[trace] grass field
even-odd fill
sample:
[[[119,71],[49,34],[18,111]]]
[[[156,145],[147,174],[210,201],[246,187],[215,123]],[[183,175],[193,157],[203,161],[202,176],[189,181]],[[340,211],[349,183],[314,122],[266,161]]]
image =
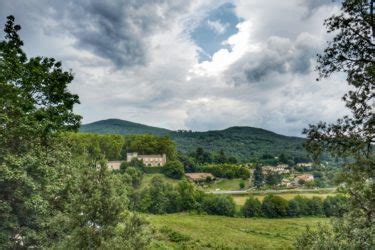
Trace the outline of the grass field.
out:
[[[216,189],[223,190],[240,190],[240,182],[243,181],[245,185],[245,188],[243,189],[247,189],[250,188],[249,183],[249,181],[244,181],[241,179],[220,179],[216,181],[205,185],[203,188],[204,191],[215,191]]]
[[[157,176],[163,179],[164,182],[172,184],[176,184],[180,181],[178,180],[172,179],[167,177],[163,174],[144,174],[140,188],[142,189],[143,188],[150,185],[151,180],[152,178]]]
[[[152,249],[291,249],[296,236],[302,233],[307,225],[314,227],[319,223],[324,223],[328,222],[328,218],[314,218],[310,217],[302,218],[275,219],[257,218],[235,218],[219,216],[182,214],[172,214],[168,215],[146,215],[152,226],[160,232],[156,240],[153,245]]]
[[[336,194],[331,192],[327,193],[313,193],[305,192],[307,193],[301,192],[299,193],[284,193],[274,194],[288,200],[293,199],[295,196],[300,195],[309,198],[315,197],[319,197],[323,199],[330,195],[332,196]],[[232,196],[237,206],[238,205],[243,205],[248,197],[250,196],[248,195],[234,195]],[[267,194],[255,194],[254,197],[259,199],[261,201],[263,200],[266,195]]]

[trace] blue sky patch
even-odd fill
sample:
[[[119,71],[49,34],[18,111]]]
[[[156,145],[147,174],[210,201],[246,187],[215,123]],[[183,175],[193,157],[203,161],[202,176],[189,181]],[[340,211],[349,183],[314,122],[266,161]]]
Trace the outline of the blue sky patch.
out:
[[[199,62],[211,59],[212,55],[220,49],[227,47],[221,43],[238,31],[236,25],[241,21],[239,17],[237,17],[234,11],[235,6],[231,3],[226,3],[211,11],[208,14],[191,34],[193,41],[202,49],[199,52]]]

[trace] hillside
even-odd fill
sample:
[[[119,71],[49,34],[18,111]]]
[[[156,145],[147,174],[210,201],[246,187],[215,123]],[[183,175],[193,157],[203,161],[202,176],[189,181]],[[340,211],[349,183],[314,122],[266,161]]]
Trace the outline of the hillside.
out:
[[[233,127],[222,130],[209,131],[203,132],[181,131],[174,131],[116,119],[110,119],[82,125],[80,132],[86,132],[104,134],[121,134],[125,135],[134,134],[143,134],[168,135],[176,142],[178,150],[184,152],[191,152],[195,151],[197,147],[201,147],[208,151],[217,152],[224,148],[226,153],[234,156],[241,160],[245,160],[253,156],[265,154],[270,154],[275,156],[283,153],[291,155],[295,157],[305,157],[306,153],[302,146],[304,141],[303,138],[285,136],[277,134],[273,132],[258,128],[248,127]]]
[[[149,126],[141,124],[123,120],[117,119],[109,119],[105,120],[102,120],[95,122],[87,124],[81,126],[80,132],[92,133],[105,134],[120,134],[124,135],[137,134],[144,134],[165,135],[170,134],[172,131],[166,129]]]

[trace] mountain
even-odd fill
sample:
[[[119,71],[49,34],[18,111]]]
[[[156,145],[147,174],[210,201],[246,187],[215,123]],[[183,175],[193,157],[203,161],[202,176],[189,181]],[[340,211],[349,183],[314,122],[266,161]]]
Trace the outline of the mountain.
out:
[[[144,134],[165,135],[169,135],[172,131],[167,129],[159,128],[145,125],[128,121],[117,119],[108,119],[106,120],[102,120],[87,124],[81,126],[80,132],[92,133],[105,134],[121,134],[125,135],[134,134]]]
[[[117,119],[108,119],[84,125],[82,125],[80,131],[85,132],[104,134],[121,134],[125,135],[134,134],[144,134],[165,135],[169,136],[176,142],[178,150],[184,152],[191,152],[195,151],[197,147],[201,147],[207,151],[218,152],[222,149],[228,154],[236,157],[240,160],[245,160],[255,156],[261,156],[265,154],[277,156],[282,153],[297,158],[306,158],[306,153],[303,147],[305,139],[297,137],[284,136],[273,132],[258,128],[250,127],[232,127],[222,130],[207,131],[203,132],[181,131],[174,131],[145,125]]]

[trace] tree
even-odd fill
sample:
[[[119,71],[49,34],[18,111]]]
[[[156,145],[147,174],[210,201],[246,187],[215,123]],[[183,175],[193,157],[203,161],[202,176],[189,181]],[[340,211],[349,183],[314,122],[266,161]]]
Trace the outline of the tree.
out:
[[[280,184],[283,178],[280,174],[276,172],[274,173],[270,172],[272,173],[268,173],[265,178],[265,183],[272,186]]]
[[[216,159],[217,164],[218,163],[221,163],[222,164],[227,162],[228,160],[224,150],[222,149],[221,149]]]
[[[345,196],[341,195],[337,195],[335,196],[329,196],[324,200],[323,204],[323,208],[325,216],[329,217],[333,216],[337,217],[341,217],[347,212],[348,202],[348,198]]]
[[[373,144],[375,140],[375,119],[373,109],[375,74],[375,33],[374,0],[347,0],[342,3],[341,13],[332,16],[325,21],[325,25],[330,33],[335,35],[333,39],[318,60],[318,70],[321,78],[329,77],[332,73],[341,72],[347,75],[347,82],[352,88],[343,98],[351,112],[351,116],[345,116],[334,124],[327,124],[323,122],[316,125],[312,125],[304,131],[308,139],[306,147],[317,159],[322,152],[327,151],[335,157],[351,157],[352,161],[343,165],[344,170],[339,178],[343,191],[349,195],[349,212],[338,222],[331,227],[333,231],[326,234],[320,234],[321,238],[327,237],[327,242],[333,242],[337,248],[349,248],[368,249],[374,245],[375,209],[374,191],[375,187],[375,161]],[[312,248],[320,248],[319,242],[310,241],[304,242],[300,240],[301,245],[308,245]],[[339,224],[351,226],[335,226]]]
[[[263,184],[263,177],[262,166],[259,164],[257,164],[255,169],[254,172],[254,186],[259,189]]]
[[[66,229],[68,233],[63,236],[61,242],[57,243],[57,248],[78,249],[94,249],[110,247],[113,248],[122,248],[124,244],[133,246],[146,247],[150,239],[148,229],[145,221],[137,217],[133,214],[123,214],[126,210],[128,201],[126,188],[120,178],[121,175],[111,174],[103,160],[99,169],[87,167],[82,169],[82,173],[79,178],[76,184],[72,189],[75,195],[71,195],[71,201],[68,208],[68,215],[66,221]],[[136,234],[138,243],[133,238]]]
[[[241,189],[245,188],[245,183],[242,179],[239,184],[240,189]]]
[[[284,217],[287,215],[288,207],[288,201],[279,196],[269,195],[267,195],[264,199],[262,205],[262,214],[267,217],[271,218]]]
[[[15,154],[29,151],[32,146],[37,144],[47,146],[50,141],[50,137],[57,132],[75,130],[79,127],[81,117],[73,113],[73,105],[79,103],[78,96],[70,93],[67,88],[73,79],[72,73],[62,70],[62,64],[53,58],[40,57],[28,58],[22,49],[23,43],[18,34],[21,26],[13,24],[15,20],[13,16],[8,16],[4,31],[6,32],[5,40],[0,42],[0,106],[2,107],[0,115],[0,155],[4,156],[6,152]]]
[[[228,196],[220,195],[208,195],[204,198],[203,203],[203,210],[209,214],[219,215],[228,216],[234,216],[235,212],[235,204],[232,197]]]
[[[246,201],[244,205],[241,210],[244,217],[256,217],[261,216],[262,212],[261,211],[261,206],[262,206],[260,202],[257,198],[255,198],[252,196],[250,196]]]
[[[184,175],[184,168],[181,162],[177,161],[169,161],[163,166],[162,171],[166,176],[175,179],[181,179]]]
[[[66,185],[74,177],[70,153],[57,141],[59,133],[66,131],[76,130],[80,122],[80,116],[73,114],[73,105],[79,102],[78,97],[68,91],[68,86],[73,78],[72,74],[62,70],[61,63],[52,58],[37,57],[28,59],[22,48],[23,43],[18,34],[21,28],[19,25],[15,25],[13,16],[8,16],[5,28],[5,40],[0,42],[0,182],[0,248],[39,248],[50,245],[54,237],[47,232],[53,231],[49,222],[60,212],[65,208],[64,199],[59,199],[65,195]]]

